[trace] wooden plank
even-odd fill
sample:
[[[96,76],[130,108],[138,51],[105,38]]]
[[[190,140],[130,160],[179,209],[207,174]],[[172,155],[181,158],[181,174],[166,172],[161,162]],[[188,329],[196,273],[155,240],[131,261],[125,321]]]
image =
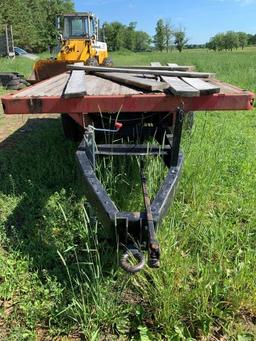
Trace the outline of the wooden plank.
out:
[[[156,70],[140,69],[136,69],[136,73],[141,74],[150,74],[162,76],[184,77],[201,78],[208,78],[213,76],[216,74],[210,73],[195,72],[175,71]],[[84,70],[88,73],[105,72],[109,72],[128,73],[134,73],[134,69],[122,68],[109,67],[95,66],[85,66],[67,65],[68,69],[75,70]]]
[[[157,67],[161,66],[161,63],[159,62],[152,62],[151,61],[150,66],[157,66]]]
[[[68,81],[63,93],[64,98],[79,97],[86,95],[86,84],[85,72],[82,70],[73,70]],[[85,64],[81,62],[82,63],[75,63],[74,66],[82,66]]]
[[[159,76],[151,75],[139,74],[133,73],[135,74],[128,74],[130,75],[137,78],[142,79],[140,78],[144,79],[159,80]]]
[[[173,94],[177,96],[192,97],[199,96],[200,94],[199,90],[196,89],[191,86],[179,78],[177,77],[170,77],[162,76],[161,78],[167,83],[169,84],[169,89]]]
[[[177,67],[179,65],[175,63],[167,63],[167,66],[173,67]]]
[[[86,75],[86,89],[87,95],[92,96],[103,96],[124,95],[132,95],[141,94],[142,92],[133,89],[116,83],[109,80],[98,77],[94,75]]]
[[[201,79],[195,78],[192,79],[192,78],[183,77],[182,80],[196,89],[199,90],[201,95],[205,95],[209,94],[218,93],[220,92],[220,87],[205,81]]]
[[[58,85],[54,88],[56,89],[52,89],[50,94],[46,95],[49,96],[62,96],[63,92],[64,89],[67,83],[68,79],[68,76],[66,79],[64,78],[58,82]]]
[[[192,71],[196,68],[194,66],[180,65],[174,64],[170,64],[170,66],[161,66],[163,65],[157,66],[136,66],[116,66],[117,68],[124,69],[135,69],[133,70],[140,69],[154,70],[158,70],[175,71]]]
[[[139,88],[144,90],[151,91],[161,91],[168,88],[170,86],[164,82],[160,82],[155,80],[144,78],[139,78],[129,74],[129,75],[121,73],[99,73],[98,71],[97,76],[98,76],[124,84]]]
[[[66,84],[70,76],[70,73],[64,73],[57,76],[52,77],[51,79],[45,80],[30,87],[20,91],[13,95],[16,98],[21,98],[26,97],[30,98],[39,97],[43,97],[62,96]],[[85,81],[86,85],[85,88],[87,95],[103,96],[114,95],[132,95],[141,94],[142,92],[130,88],[113,82],[109,80],[102,79],[102,78],[91,75],[85,75]]]
[[[16,93],[14,96],[18,98],[19,97],[24,97],[43,96],[52,96],[52,90],[53,90],[58,87],[62,84],[62,92],[70,76],[67,72],[62,74],[58,75],[51,78],[38,83],[23,90]]]

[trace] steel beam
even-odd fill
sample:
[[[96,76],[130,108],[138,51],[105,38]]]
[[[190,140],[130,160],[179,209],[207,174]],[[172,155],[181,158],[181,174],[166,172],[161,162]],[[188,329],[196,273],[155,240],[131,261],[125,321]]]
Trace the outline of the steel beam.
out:
[[[246,91],[240,93],[228,94],[220,94],[206,95],[198,97],[180,97],[159,93],[144,94],[127,96],[122,95],[108,96],[87,96],[80,98],[73,98],[65,99],[61,97],[39,97],[31,98],[12,95],[4,96],[1,98],[5,114],[54,113],[60,113],[64,112],[73,113],[85,113],[114,112],[128,112],[133,113],[144,112],[175,112],[177,107],[182,104],[186,112],[192,111],[243,110],[248,110],[253,109],[253,104],[254,94]]]

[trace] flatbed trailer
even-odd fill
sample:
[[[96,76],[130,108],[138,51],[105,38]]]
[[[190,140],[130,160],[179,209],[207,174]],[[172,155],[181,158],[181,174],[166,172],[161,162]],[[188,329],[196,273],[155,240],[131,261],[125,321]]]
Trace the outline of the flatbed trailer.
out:
[[[152,267],[159,267],[160,249],[156,236],[157,229],[161,221],[168,211],[177,184],[180,176],[184,159],[180,146],[184,118],[187,113],[195,111],[253,110],[254,94],[218,80],[211,78],[210,83],[219,88],[218,93],[206,94],[201,94],[197,96],[176,96],[167,91],[157,92],[150,92],[124,85],[87,73],[85,77],[86,87],[86,95],[78,97],[64,98],[63,93],[70,75],[69,71],[56,76],[13,94],[1,97],[5,115],[20,114],[64,113],[63,120],[65,132],[69,135],[69,128],[78,134],[82,140],[76,153],[76,157],[83,179],[86,196],[94,208],[99,219],[105,227],[111,227],[120,244],[124,246],[125,251],[121,261],[121,266],[127,271],[133,273],[142,269],[145,263],[141,248],[148,248],[148,264]],[[141,180],[145,209],[141,212],[133,212],[119,211],[96,176],[95,167],[98,157],[110,156],[132,156],[137,155],[141,161]],[[168,172],[154,199],[150,200],[144,171],[143,156],[160,156],[168,168]],[[137,260],[137,264],[131,266],[130,259],[132,254]],[[109,143],[112,139],[124,141],[122,143]],[[108,144],[102,137],[108,135]]]

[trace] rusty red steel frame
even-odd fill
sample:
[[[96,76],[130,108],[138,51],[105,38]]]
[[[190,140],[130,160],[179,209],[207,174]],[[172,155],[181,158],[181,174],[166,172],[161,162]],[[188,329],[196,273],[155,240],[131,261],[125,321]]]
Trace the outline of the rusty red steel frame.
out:
[[[65,99],[59,96],[57,97],[15,97],[11,95],[4,96],[1,98],[5,114],[54,113],[58,113],[67,112],[71,114],[89,113],[108,112],[155,112],[174,112],[178,106],[182,105],[186,112],[193,111],[240,110],[248,110],[253,109],[254,94],[248,91],[241,91],[241,93],[227,94],[215,94],[196,97],[178,97],[161,93],[130,95],[98,96],[85,96],[81,98],[73,98]]]

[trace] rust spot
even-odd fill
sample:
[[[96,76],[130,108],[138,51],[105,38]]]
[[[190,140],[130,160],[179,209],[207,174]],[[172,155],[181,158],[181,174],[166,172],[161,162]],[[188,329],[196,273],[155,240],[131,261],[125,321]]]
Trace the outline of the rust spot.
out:
[[[32,113],[41,113],[42,111],[42,100],[38,98],[30,98],[29,100],[28,98],[28,103],[29,111]]]

